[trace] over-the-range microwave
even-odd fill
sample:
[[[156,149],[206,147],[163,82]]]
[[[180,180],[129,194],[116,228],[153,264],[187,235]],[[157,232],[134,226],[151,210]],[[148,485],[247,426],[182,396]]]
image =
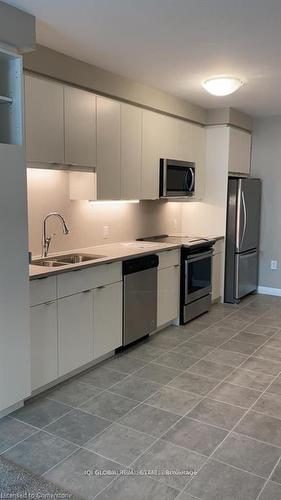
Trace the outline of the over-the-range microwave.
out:
[[[160,158],[160,173],[159,192],[159,196],[163,198],[169,198],[193,196],[195,191],[195,163],[170,159],[166,159]]]

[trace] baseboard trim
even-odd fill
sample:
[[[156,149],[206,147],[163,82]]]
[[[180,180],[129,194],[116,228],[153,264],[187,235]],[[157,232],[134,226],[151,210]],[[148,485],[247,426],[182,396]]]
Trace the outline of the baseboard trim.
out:
[[[268,287],[258,286],[257,292],[260,294],[276,296],[281,296],[281,288],[276,288]]]

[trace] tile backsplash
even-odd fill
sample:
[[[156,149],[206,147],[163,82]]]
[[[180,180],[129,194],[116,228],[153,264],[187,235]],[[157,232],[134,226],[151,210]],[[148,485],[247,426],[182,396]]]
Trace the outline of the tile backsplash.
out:
[[[112,202],[104,202],[90,203],[86,201],[69,201],[69,176],[67,172],[41,169],[27,169],[28,189],[29,242],[29,248],[35,256],[41,254],[42,221],[45,215],[51,212],[59,212],[64,216],[70,228],[69,236],[63,236],[59,221],[54,219],[48,221],[48,233],[55,233],[50,248],[50,252],[63,251],[117,241],[134,239],[144,236],[163,233],[179,233],[181,229],[181,203],[175,203],[157,200],[153,201],[142,201],[136,204]],[[108,233],[108,238],[104,238],[104,233]]]

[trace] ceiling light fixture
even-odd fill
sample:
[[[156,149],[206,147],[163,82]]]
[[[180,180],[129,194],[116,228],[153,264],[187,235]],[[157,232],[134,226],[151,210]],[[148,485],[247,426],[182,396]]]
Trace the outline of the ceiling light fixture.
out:
[[[220,76],[209,78],[202,82],[202,87],[208,92],[213,95],[218,96],[224,96],[229,95],[233,93],[239,89],[244,83],[240,78],[234,77]]]

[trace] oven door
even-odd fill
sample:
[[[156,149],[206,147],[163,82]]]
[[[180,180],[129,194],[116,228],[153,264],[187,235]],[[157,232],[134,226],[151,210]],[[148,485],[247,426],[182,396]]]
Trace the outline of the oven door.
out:
[[[187,256],[185,263],[185,305],[204,296],[211,293],[212,283],[211,285],[212,269],[212,257],[213,251],[209,249],[208,251]]]

